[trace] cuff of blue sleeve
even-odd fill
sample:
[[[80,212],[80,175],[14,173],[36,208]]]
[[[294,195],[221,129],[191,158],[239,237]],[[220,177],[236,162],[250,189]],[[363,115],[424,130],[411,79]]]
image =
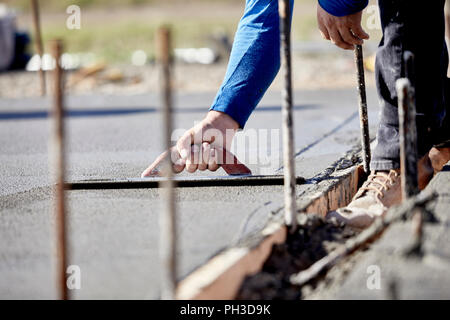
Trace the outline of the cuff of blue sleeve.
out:
[[[368,4],[369,0],[319,0],[319,5],[326,11],[330,14],[339,17],[345,16],[359,12],[363,10]]]
[[[243,129],[249,117],[242,114],[242,112],[237,112],[231,108],[228,108],[222,105],[214,105],[208,110],[211,111],[215,111],[222,112],[228,115],[239,124],[240,129]]]

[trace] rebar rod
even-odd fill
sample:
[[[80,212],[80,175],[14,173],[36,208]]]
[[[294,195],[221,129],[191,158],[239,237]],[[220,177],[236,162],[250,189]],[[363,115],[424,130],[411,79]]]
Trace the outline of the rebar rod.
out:
[[[160,253],[162,277],[161,282],[161,299],[166,300],[170,300],[175,299],[176,295],[177,263],[176,251],[177,247],[176,228],[176,210],[172,164],[169,156],[163,168],[163,173],[166,179],[160,183],[163,189],[165,206],[160,215]],[[163,136],[166,150],[170,150],[171,146],[172,124],[173,124],[172,111],[173,106],[171,80],[171,33],[169,27],[162,27],[157,30],[156,38],[157,58],[160,71],[161,97],[164,129]]]
[[[281,47],[280,49],[282,61],[283,78],[282,101],[282,119],[283,141],[284,174],[285,180],[284,184],[285,202],[285,223],[291,230],[295,230],[297,224],[296,215],[296,189],[294,139],[293,106],[292,77],[291,42],[291,29],[290,25],[291,15],[291,8],[289,0],[278,0],[279,7],[280,25],[280,41]]]
[[[396,85],[398,100],[399,126],[400,156],[401,178],[402,196],[404,200],[415,195],[419,192],[418,184],[417,153],[417,137],[416,120],[415,95],[414,90],[409,80],[405,78],[397,80]]]
[[[35,34],[35,45],[37,53],[40,59],[39,70],[38,70],[40,81],[40,92],[41,96],[46,95],[46,83],[45,72],[43,69],[43,45],[41,32],[40,13],[38,0],[31,0],[32,14],[33,18],[33,22]]]
[[[355,60],[357,68],[357,76],[359,99],[359,115],[360,119],[361,139],[362,150],[364,171],[368,174],[370,173],[371,150],[370,147],[370,138],[368,118],[367,99],[366,92],[365,77],[363,61],[363,50],[361,45],[356,45],[354,50],[355,56]]]
[[[57,268],[57,281],[59,297],[64,300],[69,299],[69,294],[66,282],[66,273],[68,257],[67,242],[66,207],[64,189],[65,169],[64,112],[64,85],[63,70],[60,64],[61,57],[63,50],[63,45],[61,40],[56,40],[51,42],[50,46],[53,58],[55,59],[55,67],[53,73],[53,100],[52,119],[53,125],[51,146],[52,150],[52,162],[54,185],[54,201],[56,236]]]

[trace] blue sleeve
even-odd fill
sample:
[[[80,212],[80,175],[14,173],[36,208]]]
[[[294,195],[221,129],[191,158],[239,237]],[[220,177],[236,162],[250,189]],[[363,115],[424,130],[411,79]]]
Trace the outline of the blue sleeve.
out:
[[[368,4],[369,0],[319,0],[319,3],[322,8],[330,14],[339,17],[349,15],[363,10]]]
[[[230,58],[225,78],[210,109],[223,112],[232,117],[243,128],[248,119],[279,71],[280,65],[280,46],[278,0],[247,0],[244,14],[240,22],[236,33]],[[293,6],[293,0],[291,0],[291,9]]]

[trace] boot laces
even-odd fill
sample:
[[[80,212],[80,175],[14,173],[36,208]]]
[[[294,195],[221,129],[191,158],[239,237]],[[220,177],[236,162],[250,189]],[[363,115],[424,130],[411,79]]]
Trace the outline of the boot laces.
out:
[[[367,180],[361,188],[361,194],[372,192],[374,192],[378,200],[384,197],[384,192],[382,191],[387,191],[394,184],[396,179],[400,175],[394,170],[390,170],[389,173],[384,172],[380,171],[374,172],[370,174]]]

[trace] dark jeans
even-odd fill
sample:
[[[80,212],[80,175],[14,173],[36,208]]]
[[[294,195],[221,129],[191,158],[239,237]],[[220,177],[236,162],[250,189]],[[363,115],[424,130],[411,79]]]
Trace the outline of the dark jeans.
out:
[[[397,96],[395,85],[397,79],[404,77],[405,73],[402,60],[403,53],[409,49],[415,56],[415,76],[413,80],[416,90],[416,98],[418,145],[419,156],[425,155],[432,146],[442,143],[448,140],[450,136],[450,83],[447,77],[448,55],[445,40],[444,0],[415,1],[407,0],[379,0],[379,4],[383,31],[383,38],[378,49],[376,61],[376,77],[378,93],[381,106],[381,118],[377,134],[377,144],[373,153],[371,165],[371,170],[387,170],[399,168],[399,124],[398,119]]]

